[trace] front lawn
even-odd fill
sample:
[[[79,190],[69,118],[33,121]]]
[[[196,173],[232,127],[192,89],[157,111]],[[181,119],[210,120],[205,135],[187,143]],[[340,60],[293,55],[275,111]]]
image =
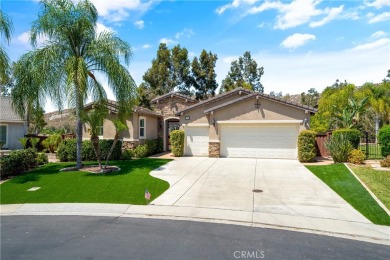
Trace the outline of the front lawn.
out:
[[[65,167],[74,166],[74,163],[50,163],[42,167],[37,168],[25,175],[16,177],[0,185],[0,204],[33,203],[107,203],[130,204],[144,205],[146,202],[144,195],[145,187],[151,192],[152,200],[156,198],[169,188],[169,184],[165,181],[153,177],[149,175],[151,171],[171,161],[166,159],[157,159],[145,158],[141,159],[128,161],[116,161],[110,162],[110,165],[116,165],[120,167],[121,171],[104,174],[97,174],[80,171],[64,172],[59,172],[59,170]],[[33,187],[40,187],[40,189],[35,191],[26,191]],[[87,163],[88,164],[97,164],[92,162]]]
[[[375,170],[370,167],[350,166],[350,167],[363,183],[364,182],[369,188],[384,205],[390,210],[390,171]]]
[[[375,224],[386,225],[390,226],[390,218],[387,214],[377,203],[353,175],[349,171],[344,164],[331,164],[333,165],[319,166],[305,166],[313,173],[337,193],[341,197],[368,219]]]

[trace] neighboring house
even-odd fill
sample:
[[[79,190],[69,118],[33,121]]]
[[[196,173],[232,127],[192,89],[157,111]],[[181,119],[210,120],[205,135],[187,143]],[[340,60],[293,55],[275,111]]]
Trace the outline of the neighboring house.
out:
[[[129,130],[123,131],[121,135],[125,148],[134,147],[148,139],[162,138],[165,151],[170,150],[170,131],[180,128],[185,131],[185,156],[233,157],[268,158],[280,158],[297,159],[297,140],[299,132],[309,128],[310,115],[317,111],[310,107],[289,102],[267,95],[250,91],[243,88],[239,88],[200,102],[188,96],[172,92],[153,99],[154,111],[134,106],[133,112],[130,117],[126,120]],[[115,132],[115,128],[110,120],[105,119],[102,125],[102,139],[113,139]],[[109,101],[110,118],[116,118],[117,107],[115,101]],[[84,126],[83,138],[89,138],[88,131],[88,126]],[[88,104],[85,109],[91,109],[94,104]]]
[[[22,139],[27,132],[26,120],[22,119],[15,111],[12,107],[12,103],[11,98],[5,97],[0,97],[0,142],[4,143],[2,149],[7,149],[12,150],[17,149],[21,149],[23,148],[19,140],[21,137]]]

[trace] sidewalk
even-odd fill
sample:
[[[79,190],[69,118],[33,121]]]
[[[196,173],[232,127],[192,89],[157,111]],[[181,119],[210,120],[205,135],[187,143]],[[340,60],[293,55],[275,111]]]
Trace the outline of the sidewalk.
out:
[[[269,228],[273,228],[317,234],[357,240],[381,244],[390,245],[390,227],[376,225],[368,223],[346,221],[322,218],[315,218],[269,213],[217,209],[194,207],[172,206],[160,206],[152,205],[144,206],[124,204],[95,204],[91,203],[85,204],[62,203],[60,204],[19,204],[1,205],[0,210],[0,216],[27,215],[67,215],[90,216],[128,217],[139,218],[150,218],[183,220],[220,223]]]

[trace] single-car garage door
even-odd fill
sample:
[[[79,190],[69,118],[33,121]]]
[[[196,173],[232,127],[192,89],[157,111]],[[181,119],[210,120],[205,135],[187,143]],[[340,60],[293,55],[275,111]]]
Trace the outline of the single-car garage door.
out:
[[[295,124],[281,125],[277,124],[271,125],[260,124],[256,125],[221,125],[221,149],[220,153],[222,157],[237,157],[260,158],[272,158],[297,159],[297,141],[299,124]]]
[[[196,127],[189,126],[185,127],[185,155],[194,156],[208,156],[209,134],[209,129],[208,125],[207,127],[201,126],[203,127]]]

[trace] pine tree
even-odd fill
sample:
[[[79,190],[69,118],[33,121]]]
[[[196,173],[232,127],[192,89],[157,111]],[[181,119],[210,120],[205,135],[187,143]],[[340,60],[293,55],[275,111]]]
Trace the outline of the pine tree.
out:
[[[216,79],[215,66],[217,59],[217,55],[212,53],[205,50],[202,50],[199,60],[196,56],[192,62],[192,84],[195,89],[196,93],[196,99],[201,100],[207,99],[209,97],[215,95],[215,91],[218,86]]]

